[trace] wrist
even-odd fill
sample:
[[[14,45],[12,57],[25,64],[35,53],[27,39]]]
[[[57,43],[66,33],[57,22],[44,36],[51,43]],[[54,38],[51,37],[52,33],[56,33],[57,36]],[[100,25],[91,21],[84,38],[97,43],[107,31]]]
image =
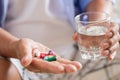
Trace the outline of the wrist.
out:
[[[9,44],[8,49],[10,56],[10,57],[14,58],[18,58],[17,53],[17,47],[19,40],[18,38],[15,39],[10,41]]]
[[[110,15],[112,15],[112,2],[109,0],[92,0],[88,5],[86,8],[86,11],[91,11],[104,12]],[[94,9],[93,7],[94,5]],[[106,6],[106,4],[107,4],[107,5]]]

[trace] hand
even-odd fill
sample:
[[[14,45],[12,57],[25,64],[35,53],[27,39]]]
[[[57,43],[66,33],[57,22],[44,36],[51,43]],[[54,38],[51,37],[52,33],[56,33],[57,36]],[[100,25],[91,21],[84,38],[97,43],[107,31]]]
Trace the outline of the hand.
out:
[[[120,36],[119,31],[119,26],[116,24],[112,22],[110,23],[110,27],[108,31],[105,35],[107,39],[107,41],[101,44],[102,48],[103,49],[101,54],[104,56],[107,56],[109,60],[113,60],[116,54],[116,52],[119,47]],[[75,32],[72,38],[73,38],[74,41],[77,41],[78,40],[78,36],[77,32]]]
[[[21,64],[29,70],[34,72],[49,73],[69,73],[74,72],[80,69],[81,68],[81,64],[80,63],[76,61],[71,61],[66,59],[60,58],[62,57],[57,56],[57,60],[55,61],[50,62],[43,60],[39,58],[34,57],[35,54],[37,50],[40,50],[42,52],[48,52],[50,49],[43,45],[30,39],[29,39],[23,38],[25,39],[21,39],[13,44],[15,44],[15,47],[14,48],[17,55],[21,62]]]
[[[110,23],[110,27],[108,31],[105,36],[106,36],[107,40],[106,42],[102,43],[102,45],[101,45],[103,49],[102,54],[104,56],[108,56],[109,61],[110,60],[113,60],[116,54],[117,50],[119,47],[120,36],[119,31],[119,26],[116,24],[112,22]]]

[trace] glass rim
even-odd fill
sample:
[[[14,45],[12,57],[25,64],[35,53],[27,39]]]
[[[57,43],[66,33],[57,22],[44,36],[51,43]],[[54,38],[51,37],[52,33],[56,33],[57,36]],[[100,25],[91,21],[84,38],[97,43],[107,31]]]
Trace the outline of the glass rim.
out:
[[[82,23],[89,23],[87,24],[94,23],[99,23],[110,20],[111,17],[109,16],[110,15],[104,12],[94,12],[90,11],[92,12],[84,12],[75,16],[75,22],[77,23],[81,22]],[[106,18],[96,21],[90,21],[86,22],[84,21],[80,21],[79,17],[80,19],[80,16],[87,14],[92,14],[90,13],[98,14],[102,14],[106,15]]]

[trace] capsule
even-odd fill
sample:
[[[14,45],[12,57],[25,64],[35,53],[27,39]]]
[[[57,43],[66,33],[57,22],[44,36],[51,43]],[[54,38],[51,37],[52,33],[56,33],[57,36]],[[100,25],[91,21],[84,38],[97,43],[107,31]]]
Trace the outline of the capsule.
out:
[[[40,51],[39,51],[34,55],[37,57],[41,56],[40,55]]]
[[[56,59],[57,61],[56,56],[46,56],[45,55],[44,60],[49,61],[56,61]]]
[[[47,56],[47,54],[43,53],[41,53],[39,57],[43,59],[43,58]]]
[[[48,53],[48,55],[55,55],[53,51],[51,49]]]

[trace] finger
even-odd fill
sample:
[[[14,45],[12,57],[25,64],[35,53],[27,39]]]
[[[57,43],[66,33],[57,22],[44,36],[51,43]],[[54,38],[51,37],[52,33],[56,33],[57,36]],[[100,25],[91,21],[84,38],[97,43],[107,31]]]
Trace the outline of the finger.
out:
[[[82,64],[77,61],[73,61],[70,63],[76,66],[78,70],[81,69],[82,69]]]
[[[109,50],[102,50],[101,54],[103,55],[101,56],[108,56],[109,52]]]
[[[118,50],[119,46],[119,43],[116,43],[116,44],[112,46],[109,50],[110,53],[108,54],[111,54],[117,50]]]
[[[77,67],[76,69],[75,65],[69,64],[60,63],[56,61],[52,62],[55,64],[62,65],[64,66],[64,72],[60,72],[63,73],[71,73],[77,71]],[[57,71],[57,73],[58,73],[58,72]]]
[[[34,48],[32,52],[33,57],[39,57],[40,55],[40,50],[36,48]]]
[[[119,31],[119,25],[112,22],[110,24],[110,32],[111,30],[114,34],[115,33]]]
[[[119,26],[116,24],[112,22],[110,23],[110,27],[108,31],[105,36],[108,38],[110,38],[118,32],[119,32]]]
[[[58,64],[54,62],[50,62],[39,59],[34,58],[32,64],[33,65],[35,65],[37,69],[41,70],[43,72],[47,72],[45,71],[52,73],[64,73],[65,71],[64,72],[64,67],[61,63],[61,65],[59,64],[58,66]]]
[[[105,35],[108,40],[110,38],[113,37],[113,32],[109,31],[105,34]]]
[[[108,56],[109,61],[113,60],[115,57],[117,52],[115,50],[113,53]]]
[[[76,31],[72,37],[73,40],[76,41],[77,41],[78,37],[78,33]]]
[[[64,72],[62,73],[71,73],[77,71],[77,69],[74,65],[70,64],[66,64],[55,61],[53,63],[57,64],[56,63],[59,65],[63,65],[64,67]]]
[[[39,69],[38,66],[32,63],[31,65],[28,66],[28,67],[26,67],[29,71],[31,71],[31,72],[35,72],[35,73],[56,73],[56,74],[61,72],[55,72],[55,71],[53,72],[53,71],[48,70],[47,68],[46,69],[42,69],[42,68],[40,69],[40,68]],[[60,63],[56,62],[55,61],[53,62],[54,64],[61,65]],[[63,73],[65,73],[65,71]],[[42,60],[42,59],[41,59]],[[62,72],[61,73],[62,73]]]
[[[68,65],[64,64],[65,72],[66,73],[70,73],[78,71],[77,70],[77,69],[74,65],[70,64],[66,64]]]
[[[32,61],[32,49],[30,48],[24,48],[22,53],[23,55],[22,54],[21,64],[25,67],[29,65]]]
[[[116,43],[120,41],[119,40],[120,36],[118,32],[117,31],[116,36],[115,34],[112,38],[111,37],[108,41],[110,45],[111,46],[112,46]]]
[[[117,43],[109,49],[103,50],[102,51],[102,56],[109,56],[107,55],[111,54],[116,51],[119,47],[119,43]]]
[[[61,58],[57,58],[57,61],[64,64],[70,64],[74,65],[77,69],[81,69],[82,67],[82,66],[79,62],[75,61],[71,61],[66,59]]]
[[[101,43],[101,46],[103,50],[105,50],[109,48],[110,46],[109,42],[105,42]]]

